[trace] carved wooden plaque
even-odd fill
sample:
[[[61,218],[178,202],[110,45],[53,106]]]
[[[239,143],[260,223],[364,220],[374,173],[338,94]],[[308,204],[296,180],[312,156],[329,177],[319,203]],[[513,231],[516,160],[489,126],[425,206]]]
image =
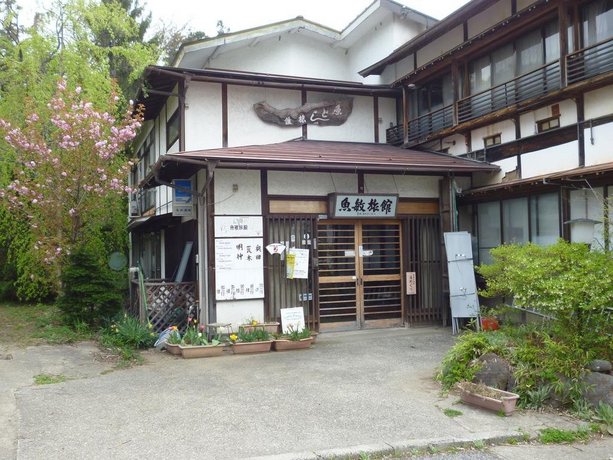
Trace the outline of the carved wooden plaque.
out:
[[[282,127],[293,127],[311,124],[322,126],[337,126],[342,124],[346,121],[352,110],[353,104],[353,99],[348,98],[334,101],[325,101],[314,103],[307,103],[297,108],[292,108],[278,109],[264,102],[255,103],[253,107],[256,113],[261,120],[265,122],[275,124]]]

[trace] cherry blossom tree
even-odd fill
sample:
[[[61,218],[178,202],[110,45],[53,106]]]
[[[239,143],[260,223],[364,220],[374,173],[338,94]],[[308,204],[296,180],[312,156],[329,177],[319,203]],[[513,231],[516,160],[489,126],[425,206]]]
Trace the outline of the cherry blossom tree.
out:
[[[28,222],[32,234],[31,249],[41,263],[48,267],[47,273],[58,287],[64,259],[72,250],[86,243],[94,226],[99,225],[109,200],[120,199],[129,190],[126,183],[131,164],[123,153],[141,125],[143,115],[131,107],[121,116],[113,115],[120,98],[116,96],[106,105],[112,109],[106,111],[97,110],[92,103],[83,99],[81,87],[70,88],[66,79],[60,79],[54,96],[48,104],[46,113],[28,113],[23,127],[16,127],[0,118],[0,129],[15,158],[11,181],[0,189],[0,198],[16,218]]]

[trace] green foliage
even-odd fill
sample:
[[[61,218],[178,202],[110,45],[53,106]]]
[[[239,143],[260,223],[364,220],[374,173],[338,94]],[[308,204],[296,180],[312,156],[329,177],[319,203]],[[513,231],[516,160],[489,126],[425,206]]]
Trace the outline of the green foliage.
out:
[[[172,330],[167,339],[167,343],[172,345],[176,345],[181,344],[182,340],[182,338],[181,334],[177,328],[176,330],[176,326],[173,326],[175,329]]]
[[[311,338],[311,330],[305,327],[301,330],[295,329],[290,326],[288,329],[288,333],[283,335],[283,337],[291,341],[299,341],[303,339]]]
[[[596,409],[596,413],[592,419],[598,424],[598,429],[603,433],[607,433],[613,437],[613,407],[607,404],[601,402]]]
[[[110,325],[102,330],[101,339],[101,343],[106,347],[118,350],[123,350],[124,354],[130,355],[130,350],[146,349],[152,347],[156,340],[157,336],[152,330],[150,324],[144,325],[136,318],[127,314],[121,314]]]
[[[122,292],[118,280],[118,274],[111,272],[106,265],[106,261],[100,260],[90,248],[82,247],[75,250],[69,257],[69,262],[62,274],[63,291],[56,303],[64,315],[65,321],[69,324],[74,324],[78,322],[85,322],[91,326],[100,324],[106,318],[110,318],[121,309],[123,300]]]
[[[546,428],[541,430],[540,429],[539,441],[544,444],[549,444],[572,443],[578,441],[584,441],[589,439],[590,434],[589,430],[582,428],[576,430],[566,430],[555,428]]]
[[[57,375],[53,374],[39,374],[34,377],[34,382],[36,385],[40,385],[55,384],[65,382],[67,379],[67,377],[61,374]]]
[[[266,331],[262,328],[253,328],[249,330],[241,327],[238,334],[238,342],[253,342],[266,341],[270,340],[271,335]]]
[[[444,415],[445,415],[451,418],[463,415],[463,412],[461,411],[449,408],[447,408],[443,410]]]
[[[486,297],[501,297],[512,298],[515,305],[531,308],[555,317],[559,325],[570,333],[575,333],[579,336],[589,332],[591,340],[613,332],[613,321],[606,321],[606,309],[613,304],[613,291],[610,287],[613,283],[613,258],[610,253],[591,251],[587,245],[566,242],[561,239],[557,244],[546,247],[528,243],[523,245],[505,245],[492,249],[493,264],[478,267],[479,273],[483,275],[487,284],[487,289],[480,293]]]

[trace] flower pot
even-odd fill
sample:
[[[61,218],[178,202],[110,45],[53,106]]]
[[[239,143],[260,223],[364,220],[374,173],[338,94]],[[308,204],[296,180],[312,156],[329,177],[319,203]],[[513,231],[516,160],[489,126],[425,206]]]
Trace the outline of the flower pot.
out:
[[[315,331],[311,331],[312,344],[313,343],[315,343],[317,339],[317,337],[319,334],[319,333]]]
[[[276,351],[282,351],[289,350],[302,349],[309,348],[314,340],[311,336],[307,338],[294,341],[286,339],[278,339],[274,340],[273,345],[273,349]]]
[[[199,358],[219,356],[223,354],[225,346],[224,345],[208,346],[183,346],[179,345],[182,357],[188,359],[195,358]]]
[[[491,331],[499,329],[499,323],[497,318],[492,316],[481,317],[481,326],[484,331]]]
[[[456,385],[460,392],[461,400],[466,403],[497,412],[502,412],[506,416],[514,412],[519,395],[481,384],[477,384],[469,382],[461,382]]]
[[[272,344],[272,340],[268,341],[254,342],[237,342],[232,345],[233,352],[236,354],[251,353],[269,352]]]
[[[277,333],[280,323],[278,322],[269,322],[267,323],[259,323],[255,325],[249,324],[244,324],[239,326],[247,333],[254,331],[252,330],[256,329],[262,329],[269,333]]]
[[[164,347],[168,353],[174,355],[178,356],[182,354],[181,352],[180,345],[178,344],[173,344],[165,343]]]

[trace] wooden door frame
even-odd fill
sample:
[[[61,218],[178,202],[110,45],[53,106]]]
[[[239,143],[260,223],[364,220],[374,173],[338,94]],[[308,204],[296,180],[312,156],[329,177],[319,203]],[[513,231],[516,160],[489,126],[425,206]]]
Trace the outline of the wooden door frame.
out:
[[[325,324],[320,322],[320,329],[337,330],[377,328],[399,326],[403,325],[406,317],[405,304],[405,281],[403,275],[404,252],[403,243],[403,227],[401,219],[323,219],[318,221],[316,225],[354,225],[354,260],[355,274],[351,275],[318,277],[318,289],[323,285],[335,282],[342,283],[355,282],[356,312],[354,321],[331,323],[328,329]],[[363,239],[363,225],[391,225],[396,226],[398,233],[399,268],[397,276],[385,274],[381,275],[364,275],[364,257],[360,255],[360,248],[364,248]],[[365,314],[364,281],[399,281],[400,289],[400,318],[371,320],[365,320]],[[354,327],[345,327],[352,323]],[[321,307],[318,302],[317,308]]]

